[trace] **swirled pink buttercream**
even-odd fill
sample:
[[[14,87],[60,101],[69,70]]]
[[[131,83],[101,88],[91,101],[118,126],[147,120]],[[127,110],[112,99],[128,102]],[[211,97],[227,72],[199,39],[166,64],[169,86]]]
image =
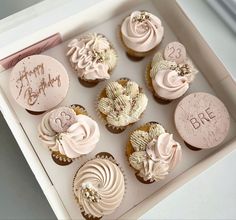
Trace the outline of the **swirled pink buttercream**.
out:
[[[70,158],[76,158],[84,154],[90,153],[95,147],[98,142],[100,137],[100,133],[98,125],[94,120],[89,117],[85,115],[76,115],[76,122],[71,125],[65,132],[59,133],[55,132],[51,127],[49,121],[50,116],[53,111],[46,114],[43,118],[41,123],[38,128],[40,140],[52,151],[58,151],[62,154]]]
[[[171,170],[176,167],[177,163],[180,161],[182,154],[181,148],[180,144],[173,139],[173,134],[166,133],[162,133],[158,138],[152,140],[147,146],[146,151],[149,156],[152,160],[152,161],[157,162],[161,161],[164,163],[168,164]]]
[[[109,42],[103,35],[95,33],[92,33],[81,36],[79,39],[73,39],[68,45],[69,50],[68,50],[67,54],[70,58],[71,63],[77,72],[79,77],[89,80],[102,79],[109,79],[110,77],[109,73],[110,69],[109,69],[111,64],[116,63],[116,55],[114,51],[111,47]],[[109,52],[112,51],[112,53]]]
[[[165,69],[158,71],[158,72],[155,77],[152,81],[153,88],[158,96],[171,100],[176,99],[180,97],[188,90],[189,86],[189,80],[187,75],[182,76],[178,75],[177,71],[173,70]]]
[[[160,19],[152,14],[151,13],[138,11],[134,11],[133,13],[124,20],[121,26],[121,32],[124,43],[127,47],[135,51],[142,52],[146,52],[156,47],[161,41],[163,37],[164,33],[164,29],[163,27]]]

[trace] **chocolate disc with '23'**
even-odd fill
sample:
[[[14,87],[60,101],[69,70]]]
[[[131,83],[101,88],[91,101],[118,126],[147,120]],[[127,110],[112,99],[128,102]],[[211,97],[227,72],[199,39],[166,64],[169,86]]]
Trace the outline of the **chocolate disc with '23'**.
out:
[[[67,72],[63,65],[60,62],[53,58],[45,55],[33,55],[25,58],[18,62],[14,67],[11,73],[10,78],[10,90],[13,97],[19,105],[26,109],[30,111],[37,112],[42,112],[50,109],[54,107],[60,103],[65,97],[67,93],[69,86],[69,80]]]
[[[181,100],[177,106],[175,112],[174,118],[176,127],[180,135],[186,143],[192,147],[203,149],[211,148],[219,145],[224,140],[227,135],[230,125],[230,119],[229,114],[224,104],[216,97],[210,94],[206,93],[192,93]]]
[[[178,64],[183,63],[185,61],[186,57],[186,51],[185,46],[178,42],[171,42],[165,47],[164,52],[164,56],[165,60],[174,61]]]
[[[53,111],[51,115],[50,114],[49,123],[50,125],[53,130],[58,133],[66,132],[69,127],[73,124],[76,123],[76,114],[74,110],[68,107],[61,107]]]

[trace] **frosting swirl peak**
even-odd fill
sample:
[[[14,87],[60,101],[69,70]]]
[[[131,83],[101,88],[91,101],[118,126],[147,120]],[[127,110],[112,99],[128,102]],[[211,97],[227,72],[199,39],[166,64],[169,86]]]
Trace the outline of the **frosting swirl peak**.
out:
[[[181,152],[181,148],[180,144],[173,139],[173,134],[166,133],[162,133],[158,138],[154,139],[147,145],[146,150],[147,153],[150,158],[155,162],[161,161],[168,164],[170,169],[173,169],[177,164],[180,161],[182,153]]]
[[[152,79],[153,88],[157,94],[161,97],[166,98],[172,100],[172,99],[176,99],[180,97],[188,90],[189,86],[189,82],[187,76],[183,75],[184,76],[180,76],[175,70],[159,70],[154,79]]]
[[[109,42],[103,35],[95,33],[89,33],[84,35],[83,35],[78,39],[73,39],[68,45],[68,49],[67,56],[69,56],[70,62],[77,72],[78,76],[85,79],[89,80],[102,79],[109,79],[110,77],[109,72],[115,67],[117,60],[117,56],[115,50],[111,46]]]
[[[59,151],[62,155],[66,155],[69,158],[76,158],[84,154],[87,154],[93,150],[98,142],[100,137],[100,133],[98,125],[94,120],[89,117],[85,115],[80,114],[75,116],[75,121],[64,131],[58,133],[54,130],[50,124],[51,117],[57,109],[48,113],[44,116],[40,125],[38,129],[40,139],[50,150],[55,151]]]
[[[146,52],[152,49],[158,45],[161,41],[163,37],[164,33],[164,29],[162,25],[161,20],[157,17],[150,13],[142,11],[135,11],[123,21],[121,28],[121,32],[123,40],[126,46],[131,49],[135,51],[142,52]]]
[[[76,174],[74,180],[73,187],[74,193],[82,210],[85,214],[94,216],[95,217],[100,217],[111,214],[120,204],[123,198],[125,190],[125,186],[124,177],[119,167],[114,163],[107,159],[96,158],[88,162],[81,167]],[[84,191],[89,191],[89,193],[85,194]]]

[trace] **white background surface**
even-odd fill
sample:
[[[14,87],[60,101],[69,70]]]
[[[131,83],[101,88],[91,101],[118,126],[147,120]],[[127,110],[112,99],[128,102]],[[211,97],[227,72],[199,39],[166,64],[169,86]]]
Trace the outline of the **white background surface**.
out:
[[[143,216],[142,219],[195,219],[236,219],[236,175],[234,175],[234,167],[236,167],[236,152],[235,152],[180,189],[175,192],[157,205]],[[0,219],[10,218],[35,219],[43,219],[55,218],[50,209],[45,198],[42,193],[24,161],[23,157],[12,137],[3,122],[1,117],[0,132]],[[226,65],[229,70],[236,75],[236,58],[235,54],[236,48],[236,41],[235,36],[214,13],[206,4],[204,1],[184,0],[183,3],[190,16],[210,45]],[[81,1],[81,9],[97,1],[93,0]],[[0,15],[3,8],[0,0]],[[23,6],[24,1],[21,0]]]

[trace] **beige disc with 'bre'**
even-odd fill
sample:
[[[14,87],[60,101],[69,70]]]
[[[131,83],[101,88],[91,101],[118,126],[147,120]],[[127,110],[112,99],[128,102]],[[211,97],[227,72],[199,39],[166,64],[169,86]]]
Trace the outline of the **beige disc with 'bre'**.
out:
[[[227,135],[230,125],[230,119],[229,114],[224,104],[216,97],[210,94],[206,93],[192,93],[184,98],[180,101],[176,108],[174,117],[176,128],[183,139],[188,144],[194,147],[203,149],[210,148],[217,146],[224,140]]]
[[[62,64],[58,61],[50,56],[42,55],[33,55],[25,58],[18,62],[13,68],[10,77],[10,90],[12,95],[16,102],[24,108],[31,111],[36,112],[40,112],[48,110],[54,107],[60,103],[66,96],[69,86],[69,78],[66,70]]]

